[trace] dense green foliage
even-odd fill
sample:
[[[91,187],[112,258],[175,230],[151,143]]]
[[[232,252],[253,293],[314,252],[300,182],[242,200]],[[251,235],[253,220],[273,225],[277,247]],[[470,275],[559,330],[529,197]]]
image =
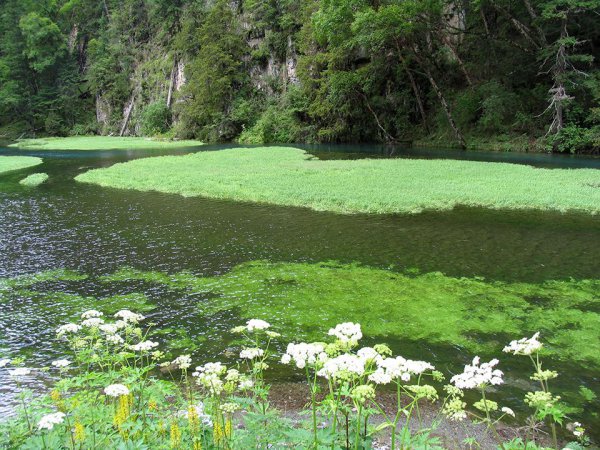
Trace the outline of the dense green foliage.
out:
[[[34,157],[18,156],[0,156],[0,173],[6,172],[19,169],[30,167],[38,165],[42,163],[42,159]]]
[[[142,159],[114,165],[108,168],[91,170],[76,177],[78,181],[98,184],[102,186],[172,193],[188,196],[199,196],[294,206],[345,213],[414,213],[429,209],[446,210],[459,205],[475,206],[499,209],[532,209],[565,211],[569,210],[596,213],[600,210],[599,172],[594,169],[541,169],[523,165],[451,160],[416,160],[400,159],[319,161],[299,149],[274,147],[233,149],[178,156],[170,156]]]
[[[462,146],[502,137],[510,148],[582,152],[598,151],[600,144],[600,72],[597,60],[600,38],[597,22],[600,0],[386,0],[380,1],[358,0],[215,0],[47,0],[37,1],[5,0],[0,15],[0,130],[12,135],[122,134],[149,135],[170,131],[170,135],[212,141],[236,140],[252,143],[307,141],[311,142],[404,141],[451,143]]]

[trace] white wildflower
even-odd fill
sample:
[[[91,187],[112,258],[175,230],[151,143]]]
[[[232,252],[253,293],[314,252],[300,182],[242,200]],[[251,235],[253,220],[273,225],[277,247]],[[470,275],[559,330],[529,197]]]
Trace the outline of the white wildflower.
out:
[[[133,351],[146,352],[158,346],[158,344],[159,343],[148,340],[147,341],[143,341],[135,345],[130,346],[130,347]]]
[[[240,358],[245,359],[254,359],[260,357],[264,355],[264,350],[263,350],[259,348],[244,348],[240,353]]]
[[[103,316],[103,313],[96,310],[89,310],[85,312],[81,315],[82,320],[83,319],[98,318]]]
[[[69,360],[65,359],[62,359],[60,360],[56,360],[51,363],[53,367],[62,368],[68,367],[71,363]]]
[[[172,364],[176,366],[181,370],[187,370],[191,365],[192,360],[190,355],[181,355],[175,359],[172,363]]]
[[[99,326],[99,329],[103,332],[110,335],[113,334],[117,333],[118,329],[119,329],[116,324],[103,324]]]
[[[107,386],[104,390],[104,392],[107,396],[116,397],[124,396],[129,395],[130,391],[128,387],[122,384],[114,384]]]
[[[129,310],[125,309],[126,310],[121,310],[117,312],[114,316],[116,318],[120,318],[123,322],[127,323],[131,323],[135,324],[145,319],[143,315],[135,313]]]
[[[360,340],[363,336],[361,330],[360,324],[355,324],[351,322],[345,322],[347,323],[338,324],[335,328],[331,328],[328,333],[331,336],[335,336],[339,340],[344,343],[354,343]]]
[[[59,337],[65,334],[70,333],[76,333],[81,330],[81,326],[73,323],[69,323],[59,327],[57,330],[57,334]]]
[[[493,368],[498,364],[498,360],[494,359],[487,363],[480,364],[480,359],[476,356],[473,360],[471,365],[466,365],[462,374],[455,375],[450,381],[457,387],[463,389],[472,389],[487,385],[499,385],[503,383],[503,372]]]
[[[257,319],[252,319],[247,321],[246,326],[247,331],[261,330],[265,330],[269,328],[270,324],[267,322],[263,320]]]
[[[374,382],[380,384],[386,384],[393,380],[401,380],[405,382],[409,382],[412,375],[419,375],[428,370],[435,370],[434,366],[427,362],[421,361],[408,360],[400,356],[394,358],[378,359],[376,362],[378,369],[374,372],[370,378]]]
[[[543,345],[538,339],[540,334],[541,333],[537,332],[530,338],[523,338],[519,340],[514,340],[510,342],[508,346],[504,347],[503,351],[507,353],[511,353],[515,355],[530,355],[535,352],[539,351]]]
[[[104,323],[104,320],[100,318],[94,317],[82,321],[82,325],[85,327],[89,327],[90,328],[94,327],[98,327]]]
[[[49,414],[43,416],[38,423],[38,429],[43,430],[41,429],[52,430],[54,426],[63,423],[65,416],[65,414],[61,412]]]
[[[120,336],[116,334],[111,334],[106,336],[106,341],[109,343],[116,345],[122,344],[124,343],[124,339]]]
[[[5,367],[11,363],[11,360],[9,359],[0,359],[0,368],[4,368]]]
[[[345,379],[363,375],[365,370],[365,363],[363,359],[353,354],[343,354],[335,358],[329,359],[324,362],[322,369],[318,371],[318,375],[327,379]]]
[[[225,373],[227,369],[226,366],[219,362],[214,363],[210,362],[201,366],[197,366],[195,370],[197,371],[193,374],[203,373],[221,375]],[[196,376],[198,375],[193,375]]]
[[[304,369],[307,364],[311,365],[317,362],[323,362],[328,359],[325,350],[325,345],[321,343],[297,343],[299,344],[289,343],[286,352],[282,357],[281,362],[284,364],[288,364],[293,361],[299,369]]]
[[[370,347],[363,347],[357,351],[357,355],[362,358],[366,361],[378,361],[383,359],[382,357],[374,348]]]

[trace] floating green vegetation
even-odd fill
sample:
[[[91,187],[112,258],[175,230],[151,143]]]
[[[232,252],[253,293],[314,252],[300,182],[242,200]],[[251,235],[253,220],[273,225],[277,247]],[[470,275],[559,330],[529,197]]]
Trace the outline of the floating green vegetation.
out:
[[[10,278],[0,278],[0,291],[11,289],[20,289],[30,287],[38,283],[53,281],[81,281],[86,280],[89,276],[67,269],[55,269],[32,274],[28,274]]]
[[[167,276],[158,277],[154,271],[143,279],[180,289],[185,283],[190,291],[216,294],[197,305],[205,316],[233,309],[246,318],[260,318],[277,324],[277,329],[289,331],[288,339],[316,339],[323,329],[343,321],[360,322],[367,336],[457,346],[473,353],[480,352],[496,353],[508,340],[540,331],[548,344],[548,352],[567,361],[576,361],[587,367],[600,367],[600,355],[597,350],[600,343],[600,280],[562,281],[548,281],[541,284],[490,282],[481,279],[448,277],[440,273],[412,275],[353,265],[275,263],[255,262],[241,265],[219,277]],[[132,272],[137,280],[143,277],[142,272]]]
[[[109,168],[92,170],[78,176],[76,180],[108,187],[180,194],[184,196],[197,196],[305,207],[341,213],[417,213],[426,209],[445,210],[461,205],[499,209],[532,209],[566,211],[570,210],[597,213],[600,209],[600,171],[592,169],[541,169],[523,165],[453,160],[411,160],[407,159],[323,161],[317,160],[300,149],[269,147],[249,149],[234,149],[177,156],[170,156],[142,159],[115,165]]]
[[[76,136],[72,137],[61,137],[30,139],[23,139],[9,146],[22,149],[33,150],[104,150],[157,149],[189,147],[202,145],[201,142],[193,140],[161,140],[148,138],[134,137],[92,136]]]
[[[49,177],[46,173],[34,173],[21,180],[19,183],[22,185],[29,187],[34,187],[38,186],[46,181]]]
[[[38,165],[42,163],[42,159],[36,157],[20,156],[0,156],[0,173],[21,169]]]

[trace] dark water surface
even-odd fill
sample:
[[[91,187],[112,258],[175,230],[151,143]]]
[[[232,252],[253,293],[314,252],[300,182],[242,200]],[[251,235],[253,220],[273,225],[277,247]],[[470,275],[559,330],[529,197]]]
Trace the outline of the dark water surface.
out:
[[[460,208],[447,212],[427,212],[416,215],[341,215],[296,208],[250,204],[103,188],[73,181],[74,176],[91,168],[104,167],[134,158],[170,154],[181,154],[199,149],[182,149],[166,151],[19,151],[0,148],[0,155],[18,154],[43,157],[45,162],[40,166],[0,175],[0,279],[57,268],[72,269],[95,277],[112,273],[123,266],[173,273],[185,270],[201,275],[219,275],[244,262],[258,260],[297,262],[314,262],[334,260],[344,263],[354,262],[392,270],[415,268],[422,272],[439,271],[451,276],[482,277],[493,280],[539,282],[551,279],[569,279],[598,278],[600,273],[600,216],[546,212],[506,211]],[[600,159],[505,153],[450,152],[370,146],[301,146],[320,158],[395,157],[453,158],[524,163],[544,167],[600,168]],[[49,309],[40,310],[32,300],[23,299],[19,303],[0,304],[0,357],[26,349],[31,363],[48,364],[48,340],[52,338],[55,326]],[[218,338],[237,321],[234,315],[220,317],[220,321],[190,323],[196,298],[179,297],[154,286],[137,286],[158,304],[156,320],[167,327],[185,322],[191,338],[209,338],[216,347],[223,348],[228,338]],[[437,349],[422,343],[397,343],[396,347],[416,357],[428,350],[448,361],[460,354],[460,349]],[[64,290],[84,295],[104,296],[130,292],[132,287],[114,285],[112,293],[92,281],[84,292],[65,284]],[[561,382],[567,388],[598,383],[599,372],[577,371]],[[27,174],[46,171],[50,177],[46,183],[35,189],[21,187],[17,182]],[[12,384],[0,373],[0,405],[0,415],[7,413]],[[212,146],[201,149],[218,149],[232,146]]]

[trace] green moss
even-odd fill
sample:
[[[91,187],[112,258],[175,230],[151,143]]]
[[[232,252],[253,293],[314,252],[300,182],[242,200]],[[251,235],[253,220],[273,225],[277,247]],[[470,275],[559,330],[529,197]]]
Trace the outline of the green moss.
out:
[[[46,181],[49,177],[46,173],[36,173],[30,175],[18,182],[22,185],[29,187],[34,187],[38,186]]]
[[[76,177],[78,181],[97,184],[102,186],[179,194],[185,196],[197,196],[305,207],[342,213],[416,213],[427,209],[446,210],[461,205],[499,209],[532,209],[566,211],[570,210],[597,213],[600,209],[600,171],[592,169],[540,169],[522,165],[452,160],[410,160],[406,159],[325,161],[316,160],[302,150],[287,148],[269,147],[250,149],[234,149],[185,155],[141,159],[87,172]]]
[[[0,291],[10,289],[20,289],[30,287],[38,283],[53,281],[82,281],[88,279],[87,275],[81,274],[75,271],[64,269],[55,269],[31,274],[23,275],[11,278],[0,278]]]
[[[284,340],[320,339],[324,330],[342,321],[356,321],[362,324],[366,335],[380,340],[423,341],[435,345],[459,347],[468,352],[498,354],[507,341],[541,331],[550,355],[591,367],[600,367],[598,323],[600,323],[600,280],[564,281],[550,281],[540,284],[490,282],[480,279],[454,278],[435,273],[414,276],[354,265],[273,263],[257,262],[241,265],[225,275],[205,278],[187,275],[183,278],[151,276],[154,280],[179,289],[185,284],[190,291],[216,294],[197,305],[203,315],[208,316],[232,309],[246,318],[261,318],[273,323],[284,333]]]
[[[181,140],[177,141],[167,140],[159,140],[147,138],[129,137],[95,136],[73,136],[75,137],[55,138],[23,139],[9,146],[22,149],[33,150],[99,150],[160,149],[169,148],[190,147],[202,145],[202,142],[191,140]]]
[[[2,173],[25,168],[35,166],[43,163],[42,158],[23,156],[0,156],[0,173]]]

